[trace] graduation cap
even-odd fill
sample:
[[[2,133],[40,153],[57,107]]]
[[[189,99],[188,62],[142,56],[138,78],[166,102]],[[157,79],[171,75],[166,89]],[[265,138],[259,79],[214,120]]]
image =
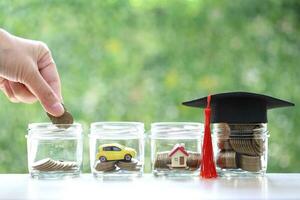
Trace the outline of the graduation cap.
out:
[[[211,95],[211,123],[235,123],[239,124],[252,123],[267,123],[267,110],[275,108],[294,106],[293,103],[265,95],[245,92],[231,92],[227,93],[223,93]],[[181,104],[188,106],[201,108],[205,108],[207,105],[207,97],[203,97],[195,100],[184,102]]]

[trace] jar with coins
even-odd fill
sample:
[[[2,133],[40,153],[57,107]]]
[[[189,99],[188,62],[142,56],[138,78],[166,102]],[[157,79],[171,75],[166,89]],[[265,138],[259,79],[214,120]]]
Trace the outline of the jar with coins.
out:
[[[68,177],[75,177],[79,176],[81,170],[82,162],[83,144],[82,131],[82,127],[79,123],[69,124],[63,124],[39,123],[33,123],[28,125],[28,135],[26,135],[27,141],[28,165],[29,172],[31,177],[41,179],[56,179]]]
[[[268,138],[269,136],[266,123],[240,124],[217,123],[213,125],[214,139],[216,140],[215,144],[216,154],[216,164],[220,175],[229,176],[240,175],[265,175],[267,168]]]
[[[209,122],[213,124],[214,140],[215,138],[214,152],[216,155],[216,162],[219,173],[222,176],[262,176],[266,173],[267,167],[268,141],[269,136],[267,126],[268,121],[267,116],[268,110],[279,108],[296,106],[293,103],[263,94],[237,91],[239,92],[231,92],[215,94],[184,102],[183,105],[198,108],[202,108],[207,109],[208,105],[210,105],[209,112]]]
[[[188,176],[199,175],[199,169],[201,162],[201,147],[203,132],[203,124],[199,123],[179,122],[161,122],[151,124],[151,149],[152,171],[155,176]]]
[[[91,124],[90,131],[89,139],[90,153],[90,163],[91,171],[96,178],[115,177],[134,177],[141,176],[143,172],[144,160],[144,124],[137,122],[96,122]]]

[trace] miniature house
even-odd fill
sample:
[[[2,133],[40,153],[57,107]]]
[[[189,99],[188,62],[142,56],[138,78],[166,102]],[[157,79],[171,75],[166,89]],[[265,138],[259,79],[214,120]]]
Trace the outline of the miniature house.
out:
[[[183,168],[187,166],[187,159],[189,155],[185,149],[184,145],[176,144],[169,154],[169,156],[171,159],[171,167],[178,168]]]

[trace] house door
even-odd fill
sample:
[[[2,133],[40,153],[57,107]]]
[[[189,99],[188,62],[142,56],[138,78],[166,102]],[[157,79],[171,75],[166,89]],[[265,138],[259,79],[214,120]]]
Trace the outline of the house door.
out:
[[[184,165],[184,157],[182,155],[179,160],[179,164],[182,165]]]

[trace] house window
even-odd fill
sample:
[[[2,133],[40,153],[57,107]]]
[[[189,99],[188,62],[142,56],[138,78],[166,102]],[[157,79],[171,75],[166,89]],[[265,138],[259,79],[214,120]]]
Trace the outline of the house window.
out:
[[[174,161],[178,161],[178,158],[176,157],[175,156]]]

